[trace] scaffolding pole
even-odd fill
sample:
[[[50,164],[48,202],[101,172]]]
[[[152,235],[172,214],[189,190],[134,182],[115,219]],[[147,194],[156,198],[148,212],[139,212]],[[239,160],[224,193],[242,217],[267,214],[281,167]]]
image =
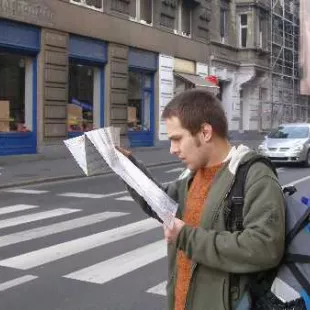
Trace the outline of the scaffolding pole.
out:
[[[299,84],[298,71],[298,60],[299,46],[298,42],[299,34],[299,0],[270,0],[270,86],[270,128],[274,127],[283,121],[292,122],[297,118],[300,113],[297,106],[298,102],[299,92],[296,91]]]

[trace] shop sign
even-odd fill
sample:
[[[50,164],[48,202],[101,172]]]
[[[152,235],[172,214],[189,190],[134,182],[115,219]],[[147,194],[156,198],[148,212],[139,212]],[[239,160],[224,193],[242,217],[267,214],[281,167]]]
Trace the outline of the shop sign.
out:
[[[0,0],[0,14],[6,17],[14,17],[21,20],[34,22],[42,24],[51,26],[53,24],[54,16],[54,12],[42,1],[20,0]]]

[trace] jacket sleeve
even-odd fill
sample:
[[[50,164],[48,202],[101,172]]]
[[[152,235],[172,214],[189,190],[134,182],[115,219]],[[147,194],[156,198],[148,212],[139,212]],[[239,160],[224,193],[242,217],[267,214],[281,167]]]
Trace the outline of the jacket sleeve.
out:
[[[285,238],[285,202],[281,187],[278,181],[264,164],[260,163],[255,163],[248,173],[245,190],[245,197],[243,213],[244,218],[243,223],[244,230],[235,232],[224,231],[220,232],[212,231],[208,231],[201,227],[196,228],[185,225],[181,231],[177,239],[177,247],[181,250],[185,252],[189,259],[209,267],[232,273],[246,273],[262,271],[276,266],[280,261],[283,255]],[[257,165],[256,169],[253,168]]]
[[[135,165],[147,176],[160,188],[167,193],[170,197],[176,201],[177,201],[177,189],[176,185],[172,183],[166,186],[164,186],[160,183],[154,178],[149,170],[144,166],[142,162],[138,161],[134,156],[130,155],[128,158],[131,160],[134,165]],[[151,208],[141,195],[140,195],[131,187],[127,184],[126,183],[126,188],[129,193],[134,200],[148,216],[152,217],[162,223],[163,223],[162,219],[158,216],[156,212]]]

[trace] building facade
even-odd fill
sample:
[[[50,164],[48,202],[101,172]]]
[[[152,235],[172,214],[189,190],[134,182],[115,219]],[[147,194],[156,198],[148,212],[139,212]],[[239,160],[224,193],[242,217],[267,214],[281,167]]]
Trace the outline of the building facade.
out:
[[[150,146],[167,139],[164,125],[160,118],[162,110],[172,97],[182,90],[194,87],[202,87],[214,92],[221,100],[228,118],[230,130],[260,130],[265,127],[262,120],[263,102],[270,99],[269,84],[270,73],[268,35],[268,19],[270,8],[263,1],[225,0],[215,1],[201,0],[8,0],[0,0],[0,155],[37,153],[42,145],[60,142],[68,137],[74,137],[85,131],[110,125],[120,127],[123,135],[128,138],[132,146]],[[218,81],[216,86],[209,77]]]

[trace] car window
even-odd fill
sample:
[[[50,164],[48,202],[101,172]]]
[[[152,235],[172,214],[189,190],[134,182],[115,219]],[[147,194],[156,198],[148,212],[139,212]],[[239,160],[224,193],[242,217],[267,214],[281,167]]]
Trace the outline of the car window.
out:
[[[307,138],[309,135],[309,127],[305,126],[297,126],[295,127],[291,126],[287,127],[283,126],[280,126],[275,130],[269,133],[268,138],[281,139],[298,139]]]

